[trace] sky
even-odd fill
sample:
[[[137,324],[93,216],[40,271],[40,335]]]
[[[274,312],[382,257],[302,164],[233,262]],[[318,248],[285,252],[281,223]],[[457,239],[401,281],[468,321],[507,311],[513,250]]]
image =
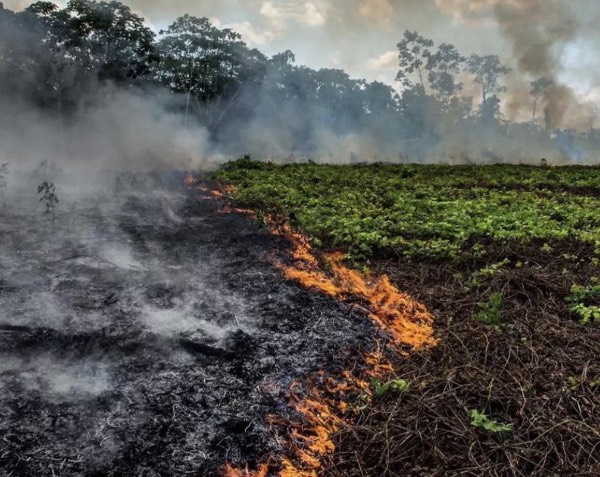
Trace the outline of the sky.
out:
[[[397,69],[396,45],[406,29],[415,30],[438,43],[451,42],[464,54],[497,54],[518,71],[518,41],[533,42],[545,42],[552,57],[552,75],[586,97],[600,97],[596,88],[600,61],[596,46],[600,40],[596,27],[600,14],[600,2],[596,0],[195,0],[122,0],[158,31],[183,14],[208,17],[218,26],[231,28],[242,34],[244,41],[268,55],[290,49],[296,54],[297,62],[315,68],[342,68],[354,76],[393,84]],[[4,0],[6,8],[18,9],[30,3],[22,0]],[[508,22],[500,17],[501,8],[513,15]],[[519,29],[530,29],[531,36],[519,37]],[[535,76],[530,70],[526,66],[523,74]],[[566,25],[572,29],[561,31]],[[566,23],[570,18],[574,25]]]

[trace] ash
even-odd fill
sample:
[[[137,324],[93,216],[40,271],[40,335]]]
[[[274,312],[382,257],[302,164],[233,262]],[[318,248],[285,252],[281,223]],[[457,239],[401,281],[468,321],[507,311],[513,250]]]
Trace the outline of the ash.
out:
[[[289,384],[323,367],[336,368],[357,343],[368,343],[374,333],[369,321],[335,300],[306,290],[286,280],[273,264],[274,257],[287,255],[289,244],[246,217],[218,212],[222,204],[197,191],[171,187],[156,178],[125,187],[121,182],[118,195],[108,186],[83,193],[72,190],[67,183],[57,184],[58,205],[54,222],[44,212],[31,180],[7,191],[6,206],[0,210],[0,467],[1,476],[147,476],[216,475],[225,463],[257,463],[282,450],[264,422],[268,414],[288,415]]]

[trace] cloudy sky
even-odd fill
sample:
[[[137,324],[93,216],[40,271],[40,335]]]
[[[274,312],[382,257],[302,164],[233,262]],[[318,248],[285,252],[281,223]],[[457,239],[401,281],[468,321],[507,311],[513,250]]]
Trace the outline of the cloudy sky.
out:
[[[397,70],[396,45],[405,29],[416,30],[438,42],[454,43],[463,54],[499,54],[506,62],[519,69],[519,53],[527,56],[548,55],[552,57],[552,75],[571,86],[581,95],[594,96],[600,62],[596,46],[600,38],[596,27],[600,14],[600,2],[596,0],[195,0],[122,0],[146,19],[155,30],[166,27],[176,17],[186,13],[211,18],[217,25],[229,27],[241,33],[247,43],[270,55],[290,48],[296,54],[298,62],[313,67],[330,67],[343,68],[353,76],[379,80],[392,84]],[[23,0],[4,0],[6,7],[16,9],[31,3]],[[534,43],[547,51],[534,50],[523,53],[523,47]],[[525,65],[524,75],[532,73]],[[521,35],[521,30],[527,30],[529,34]]]

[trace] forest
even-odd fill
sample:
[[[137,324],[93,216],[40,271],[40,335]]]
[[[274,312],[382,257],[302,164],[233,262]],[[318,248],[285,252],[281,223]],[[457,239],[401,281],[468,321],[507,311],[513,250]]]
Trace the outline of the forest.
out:
[[[295,63],[295,54],[288,50],[269,57],[247,45],[236,31],[216,27],[206,18],[186,15],[175,20],[165,31],[152,31],[143,19],[123,3],[70,0],[63,9],[50,2],[38,1],[18,13],[0,7],[0,97],[5,111],[35,110],[54,125],[67,143],[68,128],[122,91],[148,98],[161,98],[161,107],[180,117],[181,126],[193,131],[202,128],[225,155],[249,153],[282,157],[292,156],[359,162],[371,159],[411,162],[539,162],[543,157],[559,163],[592,160],[591,153],[599,144],[600,136],[596,127],[597,110],[588,110],[579,129],[561,129],[560,119],[546,105],[546,97],[559,87],[551,78],[542,77],[531,80],[528,100],[532,105],[530,117],[524,121],[510,121],[503,114],[507,89],[505,80],[512,70],[496,55],[479,56],[460,53],[451,43],[437,44],[413,31],[399,32],[398,55],[398,74],[394,85],[352,78],[341,69],[315,69]],[[9,123],[11,114],[1,119]]]

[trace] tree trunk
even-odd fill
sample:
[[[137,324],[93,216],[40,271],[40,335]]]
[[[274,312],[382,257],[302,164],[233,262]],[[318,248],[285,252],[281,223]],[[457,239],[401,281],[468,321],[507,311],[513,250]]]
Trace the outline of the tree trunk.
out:
[[[188,123],[189,110],[191,98],[191,90],[192,92],[191,86],[188,90],[186,106],[185,117],[185,126],[187,129]]]

